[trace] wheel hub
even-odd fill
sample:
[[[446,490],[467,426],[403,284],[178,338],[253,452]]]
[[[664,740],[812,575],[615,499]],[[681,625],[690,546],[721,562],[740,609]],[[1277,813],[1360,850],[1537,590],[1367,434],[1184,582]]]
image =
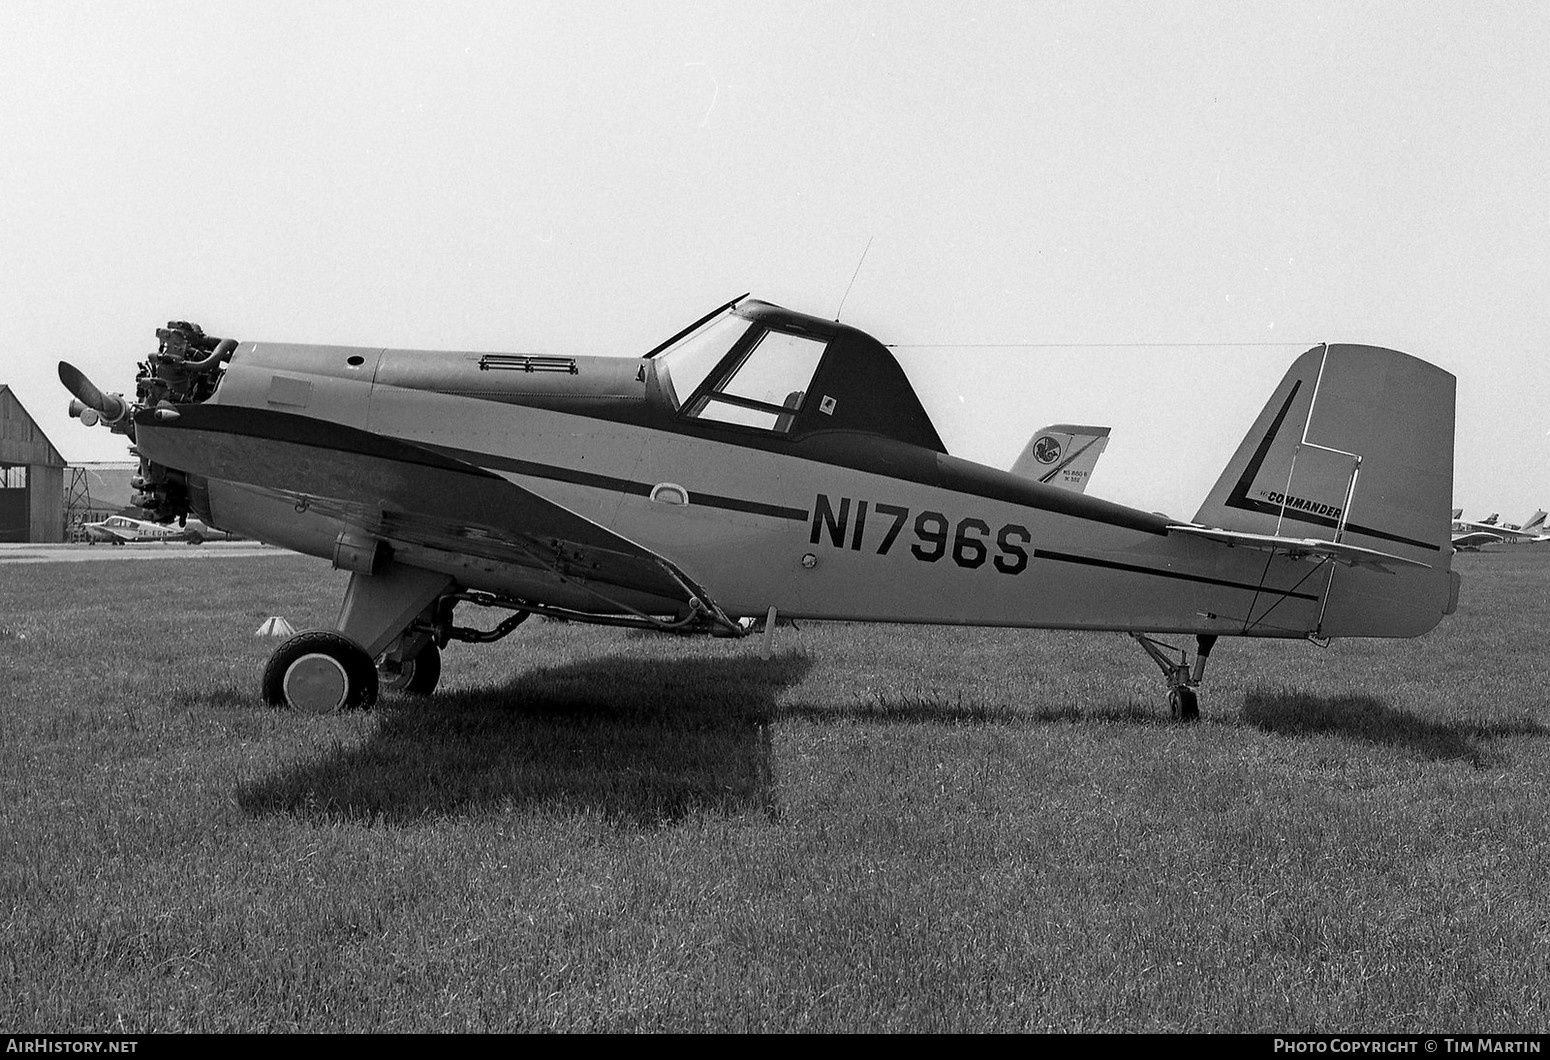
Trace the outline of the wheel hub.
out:
[[[344,667],[339,661],[326,654],[306,654],[287,667],[283,680],[284,697],[295,709],[310,713],[333,713],[344,707],[351,683]]]

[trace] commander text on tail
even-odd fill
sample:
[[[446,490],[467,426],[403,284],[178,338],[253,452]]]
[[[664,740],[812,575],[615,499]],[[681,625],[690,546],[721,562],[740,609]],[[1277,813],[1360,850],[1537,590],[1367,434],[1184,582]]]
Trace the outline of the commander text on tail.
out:
[[[1205,659],[1219,636],[1299,638],[1419,636],[1455,608],[1458,580],[1449,569],[1455,379],[1435,366],[1390,349],[1321,345],[1297,358],[1192,522],[1179,521],[951,457],[891,352],[860,330],[743,297],[725,305],[638,359],[413,351],[217,341],[190,324],[170,324],[138,378],[136,402],[100,392],[67,364],[60,376],[84,406],[133,439],[142,459],[143,505],[163,520],[196,515],[216,526],[329,560],[352,573],[335,629],[300,633],[274,652],[262,682],[269,701],[320,711],[373,702],[380,682],[425,693],[434,687],[448,640],[493,640],[531,614],[737,637],[757,616],[1125,631],[1163,667],[1174,716],[1192,718]],[[504,607],[511,615],[488,633],[456,625],[459,603]],[[1194,635],[1196,660],[1155,640],[1155,634]]]

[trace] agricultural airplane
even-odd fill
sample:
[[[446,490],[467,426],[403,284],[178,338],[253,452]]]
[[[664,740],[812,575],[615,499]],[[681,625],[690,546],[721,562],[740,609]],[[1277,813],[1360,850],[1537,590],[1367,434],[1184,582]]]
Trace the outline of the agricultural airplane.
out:
[[[234,535],[209,526],[197,518],[187,518],[182,525],[157,523],[117,514],[100,521],[81,524],[92,544],[104,542],[114,545],[123,545],[133,542],[182,542],[197,544],[213,540],[228,540]]]
[[[1173,716],[1194,719],[1207,656],[1219,637],[1415,637],[1455,610],[1459,577],[1449,569],[1455,378],[1408,354],[1364,345],[1318,345],[1295,360],[1192,521],[1173,519],[951,457],[889,348],[858,329],[742,296],[716,309],[639,358],[419,351],[220,340],[185,322],[169,323],[137,378],[136,401],[101,392],[70,364],[59,364],[74,410],[131,437],[142,462],[140,505],[163,521],[193,515],[242,535],[327,559],[350,576],[335,628],[300,632],[274,650],[261,681],[268,702],[321,712],[373,703],[381,685],[426,694],[436,686],[446,643],[497,640],[534,613],[600,623],[737,638],[780,617],[1114,631],[1132,635],[1163,671]],[[489,631],[456,624],[460,604],[510,611]],[[1163,633],[1195,637],[1195,656],[1159,640]]]

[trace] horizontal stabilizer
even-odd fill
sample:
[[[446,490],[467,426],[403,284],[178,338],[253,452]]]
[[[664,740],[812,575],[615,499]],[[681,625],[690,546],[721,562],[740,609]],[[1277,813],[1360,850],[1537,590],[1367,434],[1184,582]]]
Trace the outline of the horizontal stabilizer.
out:
[[[1176,533],[1213,540],[1234,547],[1244,547],[1269,552],[1284,553],[1295,559],[1331,560],[1350,566],[1362,566],[1393,574],[1395,566],[1431,569],[1429,564],[1372,549],[1313,538],[1295,538],[1220,529],[1190,524],[1169,524],[1168,533]]]

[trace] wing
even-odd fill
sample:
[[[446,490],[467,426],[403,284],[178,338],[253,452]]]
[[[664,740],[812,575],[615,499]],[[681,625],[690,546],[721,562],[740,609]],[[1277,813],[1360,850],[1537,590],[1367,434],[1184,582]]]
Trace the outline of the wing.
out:
[[[1505,539],[1501,534],[1482,531],[1477,531],[1458,535],[1452,538],[1452,544],[1454,548],[1477,548],[1489,544],[1502,543]]]
[[[1535,532],[1488,524],[1463,523],[1472,530],[1470,534],[1464,536],[1479,536],[1481,540],[1474,543],[1487,543],[1491,539],[1502,541],[1510,539],[1519,540],[1535,540],[1539,537]]]
[[[1395,566],[1431,569],[1429,564],[1367,548],[1318,539],[1259,534],[1221,529],[1191,524],[1169,524],[1168,532],[1213,540],[1234,547],[1243,547],[1270,552],[1284,553],[1295,559],[1306,559],[1318,562],[1332,561],[1351,566],[1364,566],[1391,574]]]
[[[189,474],[245,484],[292,500],[299,511],[314,510],[388,541],[448,551],[544,571],[568,586],[571,599],[578,587],[598,601],[597,613],[649,613],[701,618],[731,631],[738,628],[685,573],[664,557],[568,509],[480,467],[412,443],[321,420],[268,410],[189,404],[178,408],[175,418],[143,414],[136,420],[136,445],[147,459]]]

